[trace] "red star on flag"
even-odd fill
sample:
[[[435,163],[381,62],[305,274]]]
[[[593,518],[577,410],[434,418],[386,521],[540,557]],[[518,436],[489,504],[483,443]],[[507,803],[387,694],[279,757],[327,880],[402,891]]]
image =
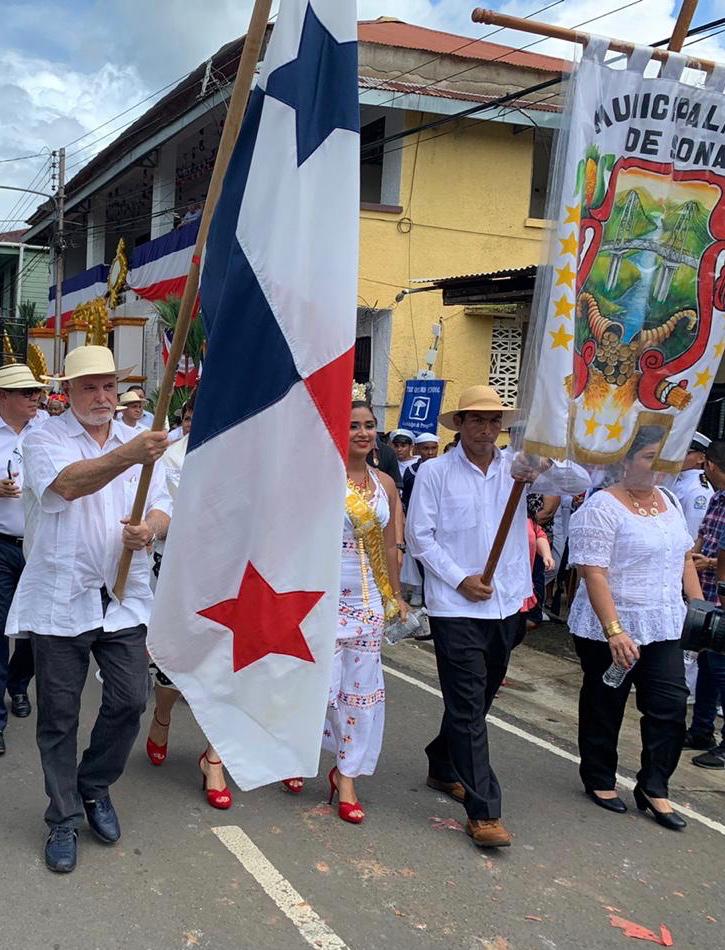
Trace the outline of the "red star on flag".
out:
[[[299,625],[322,597],[324,592],[297,591],[278,593],[249,561],[245,570],[238,594],[235,598],[224,600],[197,613],[202,616],[230,629],[233,634],[233,668],[235,673],[271,654],[291,656],[307,662],[316,662]]]

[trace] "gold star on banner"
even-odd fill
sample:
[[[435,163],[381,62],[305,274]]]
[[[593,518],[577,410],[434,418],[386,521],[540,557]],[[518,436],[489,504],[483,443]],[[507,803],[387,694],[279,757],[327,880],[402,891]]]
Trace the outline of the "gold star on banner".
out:
[[[555,304],[555,316],[560,317],[571,318],[574,308],[574,303],[568,299],[564,294]]]
[[[614,440],[619,440],[623,433],[623,426],[619,420],[612,424],[607,424],[606,427],[608,429],[608,433],[607,438]]]
[[[575,232],[571,232],[566,238],[559,238],[562,250],[561,251],[562,255],[569,254],[576,257],[578,253],[578,241]]]
[[[715,354],[718,358],[722,358],[723,354],[725,351],[725,341],[715,344],[714,349]]]
[[[566,206],[567,216],[564,221],[564,224],[578,224],[580,220],[580,206]]]
[[[597,421],[593,415],[591,417],[585,420],[585,434],[588,436],[593,436],[596,434],[596,430],[602,425]]]
[[[556,272],[558,276],[557,282],[557,286],[566,285],[572,288],[576,277],[575,272],[570,268],[568,263],[562,268],[556,268]]]
[[[552,339],[551,349],[559,347],[567,350],[570,343],[574,338],[573,334],[567,333],[564,325],[562,323],[556,331],[548,331]]]
[[[696,379],[695,386],[701,386],[705,387],[708,386],[713,377],[711,372],[707,369],[703,370],[705,371],[695,373]]]

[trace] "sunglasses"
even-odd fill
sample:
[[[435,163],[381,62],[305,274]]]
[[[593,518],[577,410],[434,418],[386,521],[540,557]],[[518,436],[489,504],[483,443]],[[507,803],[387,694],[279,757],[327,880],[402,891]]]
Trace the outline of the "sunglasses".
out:
[[[43,392],[41,388],[34,388],[32,389],[23,389],[15,390],[16,393],[27,399],[29,399],[39,395]]]

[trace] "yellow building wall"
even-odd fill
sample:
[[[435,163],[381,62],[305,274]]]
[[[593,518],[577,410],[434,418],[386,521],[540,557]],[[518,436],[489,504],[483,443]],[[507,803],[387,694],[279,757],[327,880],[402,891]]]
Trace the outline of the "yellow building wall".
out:
[[[445,408],[456,406],[461,391],[470,385],[489,381],[492,318],[467,316],[460,307],[443,307],[440,292],[412,294],[396,307],[393,298],[403,288],[413,287],[412,278],[441,277],[527,266],[538,263],[541,244],[541,225],[528,219],[534,139],[529,131],[514,136],[512,126],[500,123],[468,121],[465,125],[449,126],[402,140],[403,150],[400,195],[401,214],[361,211],[361,246],[359,300],[361,307],[394,308],[387,400],[386,429],[396,426],[406,378],[413,378],[425,362],[432,340],[432,325],[443,316],[443,333],[434,373],[446,381]],[[410,112],[407,125],[412,128],[431,117]]]

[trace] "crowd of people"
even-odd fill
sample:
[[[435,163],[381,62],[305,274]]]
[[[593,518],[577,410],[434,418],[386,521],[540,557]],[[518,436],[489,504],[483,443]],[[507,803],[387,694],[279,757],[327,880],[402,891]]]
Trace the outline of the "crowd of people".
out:
[[[512,839],[502,820],[502,791],[490,759],[486,717],[506,674],[511,652],[541,619],[546,602],[571,564],[582,582],[568,584],[569,624],[583,673],[579,710],[580,771],[585,792],[598,806],[616,813],[628,810],[616,789],[617,743],[628,695],[633,684],[642,721],[642,756],[634,794],[636,805],[669,830],[686,827],[668,801],[668,783],[685,745],[701,752],[694,764],[725,769],[725,738],[717,745],[714,721],[725,696],[725,659],[710,652],[699,655],[693,723],[686,729],[688,690],[680,634],[688,598],[718,599],[718,577],[725,574],[725,444],[696,436],[674,493],[658,485],[654,465],[665,431],[654,425],[638,430],[615,480],[595,491],[586,469],[500,448],[502,434],[515,424],[515,414],[489,385],[463,391],[456,410],[441,414],[439,425],[453,435],[442,454],[436,434],[394,430],[386,440],[367,400],[352,400],[338,618],[322,748],[335,756],[328,783],[341,820],[358,825],[366,818],[357,780],[375,772],[384,736],[385,698],[381,653],[387,625],[406,622],[413,597],[426,606],[445,707],[439,731],[427,747],[427,785],[464,805],[467,835],[480,847],[507,847]],[[110,349],[88,345],[68,353],[62,378],[64,407],[53,420],[40,406],[49,390],[19,363],[0,368],[0,440],[8,475],[0,481],[0,639],[0,697],[8,692],[14,716],[30,716],[29,683],[36,676],[37,739],[48,798],[45,862],[52,871],[69,872],[77,865],[78,828],[84,819],[101,842],[115,844],[122,832],[108,789],[123,772],[151,691],[145,632],[193,417],[194,396],[185,404],[177,432],[153,431],[143,388],[134,385],[118,396],[118,384],[131,370],[116,368]],[[167,760],[172,713],[180,694],[161,669],[152,668],[155,706],[146,742],[147,759],[157,768]],[[77,764],[78,712],[92,654],[98,666],[103,695],[88,747]],[[198,760],[209,806],[226,810],[233,802],[220,757],[209,742]],[[527,503],[518,505],[492,583],[481,575],[515,481],[527,484]],[[128,522],[142,464],[156,462],[142,523]],[[122,549],[133,551],[125,597],[120,603],[112,591]],[[303,793],[304,778],[291,776],[282,785],[291,794]],[[0,754],[4,753],[7,709],[0,701]],[[621,673],[619,686],[605,681],[612,663]]]

